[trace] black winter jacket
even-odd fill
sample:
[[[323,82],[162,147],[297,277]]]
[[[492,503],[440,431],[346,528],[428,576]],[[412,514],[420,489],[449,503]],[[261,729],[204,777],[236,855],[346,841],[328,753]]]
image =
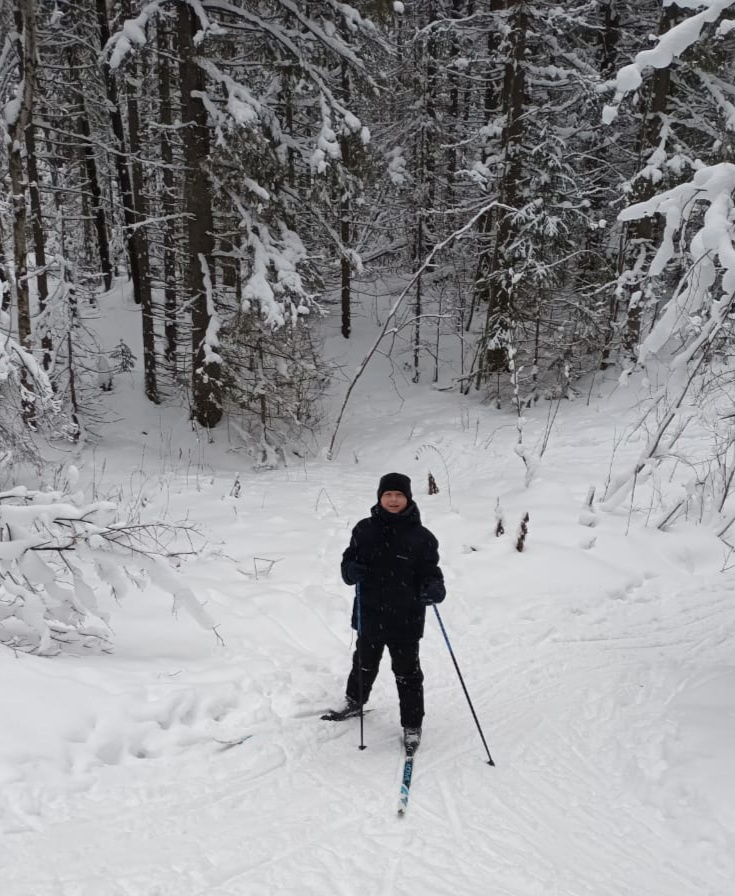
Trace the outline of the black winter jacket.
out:
[[[353,605],[352,626],[366,638],[380,638],[386,640],[418,640],[423,636],[426,610],[422,595],[430,602],[440,603],[446,595],[442,571],[439,566],[438,543],[434,535],[422,525],[418,508],[413,501],[402,513],[392,514],[376,504],[371,510],[371,516],[362,520],[354,527],[350,543],[343,555],[341,567],[343,580],[349,585],[360,584],[360,628],[357,616],[357,596]]]

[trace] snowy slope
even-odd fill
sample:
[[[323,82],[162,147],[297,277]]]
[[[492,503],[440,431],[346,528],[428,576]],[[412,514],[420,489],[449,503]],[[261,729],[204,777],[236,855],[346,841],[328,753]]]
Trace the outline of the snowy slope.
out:
[[[341,431],[337,457],[256,474],[219,432],[213,445],[200,442],[171,411],[142,406],[131,380],[118,380],[113,398],[120,421],[84,468],[88,475],[146,493],[147,511],[193,520],[207,537],[208,547],[182,567],[188,581],[217,622],[224,646],[184,615],[172,620],[168,600],[151,588],[110,609],[118,642],[113,656],[43,659],[0,653],[0,832],[2,896],[416,896],[537,896],[730,896],[735,890],[735,784],[730,757],[735,736],[735,605],[725,551],[709,529],[682,523],[666,534],[644,526],[648,507],[589,513],[582,507],[590,484],[602,491],[611,461],[634,456],[639,445],[616,443],[636,397],[607,382],[593,386],[589,399],[561,405],[533,482],[526,488],[514,416],[457,396],[401,383],[386,391],[377,367],[358,389]],[[318,713],[341,698],[351,653],[350,592],[339,580],[339,560],[352,526],[372,504],[379,475],[393,469],[410,474],[425,523],[438,535],[449,596],[440,610],[497,766],[490,767],[438,626],[430,617],[423,649],[428,711],[407,817],[396,816],[400,760],[397,700],[386,660],[365,720],[366,751],[359,751],[359,722],[321,723]],[[523,441],[539,446],[549,425],[546,405],[528,412]],[[526,550],[514,550],[515,528],[524,512],[531,514]],[[495,538],[495,507],[499,498],[508,532]],[[429,469],[442,489],[435,497],[425,494]],[[114,330],[135,325],[132,309]],[[237,472],[243,485],[238,498],[230,494]]]

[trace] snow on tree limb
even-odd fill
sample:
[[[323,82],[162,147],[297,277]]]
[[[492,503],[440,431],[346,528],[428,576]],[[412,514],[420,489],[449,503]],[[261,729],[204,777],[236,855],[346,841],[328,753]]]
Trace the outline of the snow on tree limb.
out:
[[[714,101],[718,110],[723,116],[725,127],[730,130],[735,131],[735,105],[726,96],[719,80],[700,68],[696,68],[695,71],[697,76]],[[732,24],[735,26],[735,20]]]
[[[151,581],[174,597],[175,605],[184,607],[201,626],[216,631],[216,626],[186,582],[168,565],[167,557],[175,555],[166,545],[182,528],[159,523],[133,524],[120,519],[116,504],[106,501],[83,504],[77,497],[59,493],[15,489],[0,493],[0,644],[24,652],[53,656],[64,649],[111,650],[113,637],[106,614],[98,608],[96,594],[107,594],[118,601],[125,593],[130,582],[142,588],[141,570],[147,573]]]
[[[674,240],[686,226],[697,203],[708,203],[701,226],[689,240],[689,252],[693,267],[642,344],[639,357],[643,363],[647,356],[656,353],[681,327],[686,325],[690,316],[704,310],[712,325],[721,326],[723,309],[729,306],[735,293],[735,248],[732,241],[735,236],[732,220],[735,190],[735,163],[722,163],[697,170],[689,182],[677,186],[644,202],[635,204],[623,210],[619,216],[619,220],[628,221],[660,214],[666,221],[663,239],[650,268],[650,274],[657,277],[677,253]],[[716,297],[710,293],[721,273],[721,293]]]
[[[108,63],[111,70],[117,70],[128,54],[132,52],[134,48],[143,46],[147,43],[146,28],[150,20],[161,11],[163,4],[162,0],[154,0],[144,7],[135,19],[125,19],[120,30],[111,37],[106,47],[103,48],[103,55],[109,53]]]
[[[146,556],[138,559],[138,563],[149,575],[152,582],[164,591],[172,595],[174,599],[174,610],[184,608],[203,629],[215,629],[214,621],[207,612],[192,590],[178,574],[167,564],[163,558],[155,556]]]
[[[222,363],[222,358],[216,350],[220,347],[219,334],[221,320],[217,310],[214,298],[211,272],[206,257],[200,252],[198,258],[201,266],[209,319],[203,345],[206,364]]]
[[[610,124],[617,116],[619,106],[626,94],[638,89],[642,83],[642,73],[646,67],[666,68],[678,57],[699,40],[704,26],[716,22],[723,12],[735,4],[735,0],[676,0],[676,5],[681,8],[700,9],[701,11],[680,22],[658,37],[656,47],[637,53],[634,62],[620,69],[615,82],[615,96],[612,104],[605,106],[603,113],[603,123]],[[664,5],[671,5],[672,0]]]

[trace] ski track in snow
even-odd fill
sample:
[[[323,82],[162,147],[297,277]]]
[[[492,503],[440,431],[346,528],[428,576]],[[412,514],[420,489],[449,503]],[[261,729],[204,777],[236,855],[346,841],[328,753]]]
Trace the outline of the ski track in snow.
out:
[[[367,511],[377,480],[359,468],[324,466],[284,486],[277,473],[243,483],[242,512],[206,522],[233,549],[240,539],[239,572],[222,574],[224,560],[206,556],[191,568],[190,583],[209,594],[209,608],[224,620],[225,649],[201,648],[195,658],[160,663],[158,678],[130,666],[127,697],[110,689],[110,710],[68,739],[64,779],[48,774],[49,758],[21,769],[0,800],[0,819],[9,820],[0,853],[2,896],[487,896],[731,896],[735,889],[735,825],[712,794],[698,789],[685,697],[707,676],[732,674],[735,615],[727,577],[699,570],[696,548],[670,551],[670,561],[642,557],[668,536],[655,532],[625,541],[625,514],[600,518],[594,529],[578,523],[580,497],[559,499],[553,464],[586,460],[593,435],[580,441],[551,440],[548,477],[524,490],[512,451],[497,438],[493,479],[477,491],[473,481],[480,448],[470,447],[452,482],[459,511],[417,500],[440,541],[450,594],[441,611],[497,766],[490,768],[442,638],[429,614],[423,650],[428,713],[405,818],[396,815],[402,760],[394,685],[385,659],[365,724],[367,749],[359,752],[359,720],[338,724],[319,722],[318,713],[340,698],[350,660],[349,593],[339,582],[338,563],[352,524]],[[532,513],[527,551],[520,555],[512,549],[514,518],[527,508]],[[494,540],[492,508],[499,488],[512,522],[505,538]],[[420,420],[412,443],[394,458],[396,467],[421,443]],[[215,741],[243,734],[253,737],[226,750]],[[227,493],[231,478],[212,479],[211,494]]]

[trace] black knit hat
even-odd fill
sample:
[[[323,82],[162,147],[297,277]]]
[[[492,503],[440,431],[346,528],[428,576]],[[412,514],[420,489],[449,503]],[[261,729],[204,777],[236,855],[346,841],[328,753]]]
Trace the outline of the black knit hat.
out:
[[[409,477],[403,474],[397,473],[388,473],[381,477],[378,489],[378,501],[386,491],[397,491],[403,493],[409,502],[412,500],[411,485],[411,481]]]

